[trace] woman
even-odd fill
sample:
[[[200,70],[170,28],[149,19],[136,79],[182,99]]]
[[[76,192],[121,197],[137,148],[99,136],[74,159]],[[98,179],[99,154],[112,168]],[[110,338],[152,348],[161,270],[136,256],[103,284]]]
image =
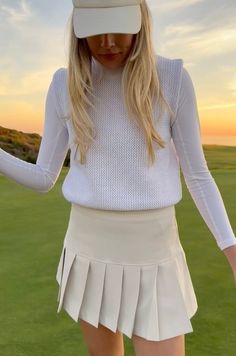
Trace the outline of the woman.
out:
[[[0,149],[0,171],[8,177],[25,186],[40,192],[47,192],[53,187],[59,175],[68,149],[70,149],[70,168],[62,187],[64,196],[71,204],[70,217],[56,276],[59,285],[58,302],[58,312],[63,308],[74,321],[79,321],[90,355],[103,356],[124,356],[123,333],[132,339],[136,356],[184,356],[184,335],[193,331],[190,320],[197,310],[197,302],[183,248],[180,242],[175,214],[175,206],[182,198],[179,163],[189,190],[199,211],[216,240],[217,245],[226,255],[233,271],[236,272],[236,240],[229,222],[220,193],[208,169],[202,149],[196,99],[191,79],[181,59],[172,60],[155,54],[151,39],[151,16],[145,0],[73,0],[74,7],[72,17],[68,68],[60,68],[55,72],[47,94],[44,130],[36,165],[23,162]]]

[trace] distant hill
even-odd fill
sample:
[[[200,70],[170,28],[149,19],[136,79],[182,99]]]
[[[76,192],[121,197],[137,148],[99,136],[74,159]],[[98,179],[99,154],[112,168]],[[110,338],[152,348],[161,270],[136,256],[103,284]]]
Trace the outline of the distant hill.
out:
[[[25,133],[21,131],[16,130],[7,128],[0,126],[0,147],[7,152],[21,159],[31,163],[36,163],[38,152],[42,137],[36,133]],[[69,165],[69,151],[64,163],[64,167]]]
[[[209,145],[203,145],[204,154],[208,164],[209,169],[213,170],[218,169],[231,169],[236,170],[236,146],[232,146],[216,145],[211,144]]]
[[[36,133],[26,133],[12,129],[6,128],[0,126],[0,147],[11,154],[19,158],[32,163],[36,162],[37,157],[41,140],[41,136]],[[206,158],[208,165],[209,169],[236,169],[236,146],[232,146],[214,145],[203,145],[204,154]],[[69,166],[69,151],[64,163],[64,166]]]

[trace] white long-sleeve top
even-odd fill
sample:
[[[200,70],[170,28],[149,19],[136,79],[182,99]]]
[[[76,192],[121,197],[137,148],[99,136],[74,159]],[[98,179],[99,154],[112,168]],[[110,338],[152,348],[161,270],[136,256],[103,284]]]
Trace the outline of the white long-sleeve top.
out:
[[[142,131],[127,115],[121,90],[121,82],[122,68],[114,71],[105,68],[93,58],[92,63],[92,73],[96,98],[96,111],[90,109],[89,113],[96,127],[96,139],[87,153],[87,162],[83,166],[79,162],[80,152],[74,141],[75,134],[69,112],[67,80],[67,68],[59,68],[54,74],[46,96],[44,129],[36,164],[29,163],[19,159],[0,149],[0,172],[16,182],[28,188],[41,192],[48,192],[55,184],[59,175],[68,150],[70,148],[70,168],[63,183],[62,190],[65,200],[92,208],[114,210],[137,210],[161,208],[178,203],[182,198],[182,188],[180,176],[180,167],[188,189],[201,215],[214,237],[220,250],[236,244],[236,239],[229,221],[222,197],[216,184],[208,168],[202,148],[200,126],[195,92],[189,72],[184,68],[182,59],[170,59],[158,56],[158,68],[161,86],[164,94],[175,114],[174,119],[166,111],[161,120],[155,121],[156,127],[161,136],[166,142],[166,146],[163,150],[158,144],[154,143],[156,160],[153,166],[148,166],[146,145]],[[159,112],[159,107],[157,102],[153,108],[155,118]],[[104,69],[104,77],[99,77]]]

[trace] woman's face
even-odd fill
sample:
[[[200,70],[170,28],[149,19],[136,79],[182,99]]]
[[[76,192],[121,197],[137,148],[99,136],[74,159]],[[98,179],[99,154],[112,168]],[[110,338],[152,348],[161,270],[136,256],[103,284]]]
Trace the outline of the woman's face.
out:
[[[115,33],[111,33],[107,34],[104,34],[87,37],[86,40],[90,50],[93,57],[97,60],[103,65],[109,69],[116,69],[124,65],[129,54],[132,48],[133,42],[135,35],[133,34],[129,34],[121,33],[123,34]],[[106,57],[106,54],[111,55]],[[113,56],[110,54],[115,54]]]

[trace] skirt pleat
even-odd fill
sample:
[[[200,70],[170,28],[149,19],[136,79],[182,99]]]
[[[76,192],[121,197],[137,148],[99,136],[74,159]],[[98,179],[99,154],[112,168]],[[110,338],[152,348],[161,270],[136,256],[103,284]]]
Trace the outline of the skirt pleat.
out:
[[[69,240],[65,239],[57,270],[56,279],[59,285],[58,300],[58,314],[63,308],[76,323],[81,318],[97,328],[99,323],[114,331],[120,331],[131,339],[133,334],[152,341],[158,341],[193,331],[190,319],[196,312],[198,306],[184,251],[177,239],[177,247],[171,255],[154,263],[119,263],[108,258],[103,260],[83,254],[80,250],[74,249],[75,244],[70,245]]]

